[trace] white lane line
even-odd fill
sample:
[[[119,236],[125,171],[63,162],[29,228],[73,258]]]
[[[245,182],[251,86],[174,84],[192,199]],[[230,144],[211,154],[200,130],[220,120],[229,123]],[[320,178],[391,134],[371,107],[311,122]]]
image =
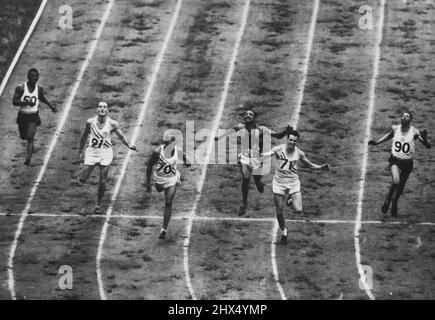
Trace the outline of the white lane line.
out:
[[[213,121],[212,136],[210,142],[207,146],[207,152],[204,164],[203,165],[201,175],[197,187],[197,195],[195,198],[194,204],[192,208],[186,230],[186,237],[183,246],[183,259],[186,282],[191,296],[193,300],[197,300],[197,297],[194,291],[191,281],[189,269],[188,254],[188,250],[190,242],[191,233],[193,221],[195,216],[198,203],[201,197],[201,194],[205,178],[207,171],[207,167],[210,160],[210,154],[214,147],[214,138],[219,126],[222,116],[228,93],[237,58],[240,45],[247,22],[251,0],[246,0],[244,6],[241,24],[234,49],[231,57],[229,69],[225,79],[223,92],[222,92],[220,101],[215,119]]]
[[[43,0],[41,3],[39,8],[27,32],[16,53],[0,85],[0,97],[1,97],[9,79],[27,43],[37,24],[40,18],[47,3],[47,0]]]
[[[376,84],[379,71],[379,67],[384,19],[385,0],[381,0],[381,5],[379,15],[380,20],[379,22],[375,47],[374,63],[373,76],[370,84],[369,105],[363,150],[363,156],[358,200],[357,205],[357,213],[355,221],[354,238],[356,262],[360,278],[360,283],[362,284],[365,291],[370,300],[374,300],[375,298],[366,280],[364,269],[361,263],[360,240],[360,235],[362,212],[364,193],[366,173],[367,172],[368,152],[368,143],[371,133],[371,127],[374,111]]]
[[[178,0],[171,20],[170,25],[163,44],[156,60],[149,84],[144,96],[144,102],[141,108],[139,116],[130,143],[135,144],[145,117],[145,115],[161,66],[170,40],[172,36],[179,14],[183,1],[184,0]],[[102,252],[107,232],[108,224],[112,214],[114,204],[121,187],[122,181],[125,175],[128,163],[132,154],[132,150],[129,150],[123,162],[122,168],[112,195],[110,204],[106,213],[103,227],[100,236],[96,260],[96,267],[97,277],[100,297],[103,301],[107,299],[102,278],[101,263]]]
[[[315,32],[320,0],[314,0],[314,3],[311,20],[305,58],[303,63],[302,80],[299,87],[297,91],[298,97],[296,107],[293,118],[293,126],[296,130],[298,124],[304,93],[311,54]],[[279,227],[278,223],[276,220],[272,232],[271,257],[272,267],[276,285],[280,293],[282,300],[287,300],[286,296],[280,282],[276,259],[276,248],[277,234]],[[298,296],[296,292],[293,292],[292,294],[293,298]]]
[[[109,0],[109,2],[102,18],[102,20],[95,34],[95,38],[91,43],[90,49],[83,63],[71,93],[68,99],[54,136],[50,143],[49,148],[45,156],[44,161],[37,178],[32,188],[24,210],[22,211],[19,223],[10,250],[7,268],[8,268],[8,286],[12,299],[16,299],[14,275],[13,270],[13,261],[19,238],[25,221],[29,213],[30,207],[40,182],[44,176],[46,168],[50,159],[56,144],[67,118],[72,105],[73,99],[74,99],[89,63],[92,58],[97,45],[114,2],[114,0]]]
[[[221,221],[244,222],[248,223],[253,222],[276,222],[276,218],[251,218],[215,217],[196,216],[192,219],[198,221]],[[98,215],[94,214],[84,215],[71,213],[73,214],[33,213],[28,215],[28,218],[36,217],[41,218],[67,218],[71,217],[80,218],[98,218],[105,219],[106,215]],[[417,222],[395,221],[386,222],[378,220],[362,220],[360,224],[375,225],[394,225],[417,226],[435,226],[435,222]],[[286,222],[294,223],[317,224],[349,224],[354,225],[356,220],[318,220],[296,219],[285,219]],[[132,215],[120,214],[116,215],[112,214],[111,219],[125,219],[129,220],[142,219],[163,219],[163,217],[159,215]],[[172,217],[171,220],[187,220],[191,218],[190,215],[180,215]],[[21,216],[21,213],[0,213],[0,216],[8,217],[13,216]]]

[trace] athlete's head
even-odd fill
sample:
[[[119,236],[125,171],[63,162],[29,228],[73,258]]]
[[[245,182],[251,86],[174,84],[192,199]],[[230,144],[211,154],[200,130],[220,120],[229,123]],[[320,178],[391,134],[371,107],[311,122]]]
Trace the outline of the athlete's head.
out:
[[[171,143],[169,142],[175,141],[175,136],[172,135],[166,131],[165,132],[163,136],[163,142],[166,143]]]
[[[97,108],[97,112],[99,116],[104,116],[108,115],[109,110],[108,109],[108,104],[105,102],[99,102]]]
[[[298,141],[300,136],[299,132],[295,130],[292,130],[288,132],[287,137],[287,148],[290,150],[294,150],[295,147]]]
[[[35,84],[36,84],[39,79],[39,71],[37,69],[33,68],[29,70],[27,75],[28,79],[28,82],[34,85]]]
[[[245,111],[243,117],[244,115],[244,121],[247,123],[253,122],[256,119],[257,115],[254,110],[249,109]]]
[[[402,111],[401,117],[401,121],[402,125],[409,125],[413,117],[412,113],[409,111],[404,111],[403,113]]]

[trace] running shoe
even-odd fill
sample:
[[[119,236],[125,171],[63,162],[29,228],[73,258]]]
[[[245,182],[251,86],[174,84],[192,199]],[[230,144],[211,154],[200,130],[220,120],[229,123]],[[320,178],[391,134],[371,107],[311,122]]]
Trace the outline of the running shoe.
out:
[[[164,240],[166,237],[166,231],[165,230],[161,230],[161,231],[158,238]]]
[[[237,215],[242,216],[246,214],[246,211],[247,207],[245,206],[241,206],[239,209],[239,214]]]

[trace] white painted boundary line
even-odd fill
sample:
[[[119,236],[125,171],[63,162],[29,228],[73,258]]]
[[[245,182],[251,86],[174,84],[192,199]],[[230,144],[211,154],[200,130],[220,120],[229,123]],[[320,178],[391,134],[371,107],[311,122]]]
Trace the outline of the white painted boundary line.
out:
[[[91,44],[90,49],[83,63],[71,93],[68,99],[54,136],[50,143],[49,148],[45,156],[44,161],[37,178],[32,188],[24,210],[22,211],[20,220],[11,246],[7,268],[8,268],[8,285],[12,299],[16,300],[15,286],[13,270],[13,262],[16,249],[18,244],[18,240],[22,230],[25,221],[29,213],[28,213],[32,202],[39,185],[39,184],[43,177],[50,158],[67,118],[72,105],[73,100],[77,92],[86,70],[97,46],[100,37],[104,28],[107,19],[109,15],[114,2],[114,0],[110,0],[105,11],[101,22],[96,32],[95,37]]]
[[[364,289],[370,300],[374,300],[375,298],[371,291],[371,289],[365,279],[365,274],[361,263],[360,242],[360,235],[362,212],[364,194],[366,171],[367,171],[368,151],[368,142],[370,138],[372,121],[373,117],[375,100],[376,82],[378,75],[381,50],[382,37],[384,21],[385,0],[381,0],[381,5],[379,14],[380,16],[380,21],[378,26],[375,51],[373,75],[370,85],[369,106],[365,135],[364,144],[359,193],[357,205],[357,213],[355,221],[354,239],[356,262],[360,277],[360,281],[363,285]]]
[[[186,230],[186,236],[183,247],[185,278],[191,296],[193,300],[198,300],[192,285],[190,277],[188,257],[188,251],[193,221],[195,216],[198,203],[200,199],[203,186],[207,171],[207,166],[210,160],[210,156],[211,152],[214,147],[214,137],[218,129],[222,116],[227,97],[228,92],[234,70],[239,48],[247,22],[251,0],[246,0],[244,6],[241,24],[234,49],[231,57],[229,69],[226,77],[223,90],[215,119],[213,121],[212,136],[208,145],[206,157],[197,187],[197,194],[189,218],[188,224]]]
[[[276,222],[276,218],[249,218],[227,217],[215,217],[195,216],[192,220],[199,221],[223,221],[244,222],[248,223],[253,222],[267,222],[271,223]],[[91,214],[87,215],[73,214],[65,213],[67,214],[43,213],[34,213],[28,214],[28,218],[34,217],[37,218],[67,218],[71,217],[78,218],[98,218],[105,219],[106,215],[101,215]],[[394,221],[388,221],[384,222],[379,220],[368,220],[359,222],[363,225],[365,224],[370,225],[370,224],[389,225],[405,225],[409,226],[413,225],[420,226],[435,226],[435,222],[416,222]],[[315,224],[355,224],[355,220],[322,220],[286,219],[286,222],[296,223]],[[119,214],[117,215],[111,215],[112,219],[142,220],[149,219],[163,219],[163,217],[159,215],[133,215]],[[183,216],[177,216],[171,217],[171,220],[186,220],[190,219],[190,215]],[[21,214],[15,213],[0,213],[0,216],[6,217],[21,216]]]
[[[300,113],[304,95],[305,86],[306,84],[310,58],[313,44],[317,19],[319,8],[320,0],[314,0],[313,11],[310,26],[308,39],[307,43],[306,56],[303,65],[303,77],[297,92],[298,98],[294,115],[293,120],[293,126],[296,130],[298,124]],[[276,248],[277,234],[279,227],[278,223],[276,220],[272,231],[271,254],[271,260],[274,277],[276,285],[280,293],[282,300],[287,300],[287,298],[279,280],[279,276],[276,259]],[[292,294],[297,296],[297,293]]]
[[[139,116],[130,143],[135,144],[142,124],[144,120],[146,111],[160,70],[163,60],[177,20],[182,6],[183,0],[178,0],[167,34],[154,66],[153,72],[151,76],[149,84],[144,97],[144,102],[141,108]],[[110,204],[106,213],[103,227],[101,232],[96,259],[96,268],[97,276],[100,298],[103,300],[107,300],[105,293],[101,269],[101,260],[104,243],[107,232],[108,224],[112,214],[114,204],[121,187],[121,184],[126,172],[127,166],[133,150],[129,150],[125,159],[124,159],[120,174],[118,178],[112,195]]]
[[[37,24],[40,18],[47,3],[47,0],[43,0],[27,32],[16,53],[0,85],[0,97],[1,97],[9,79],[15,67],[15,66],[19,59],[27,43]]]

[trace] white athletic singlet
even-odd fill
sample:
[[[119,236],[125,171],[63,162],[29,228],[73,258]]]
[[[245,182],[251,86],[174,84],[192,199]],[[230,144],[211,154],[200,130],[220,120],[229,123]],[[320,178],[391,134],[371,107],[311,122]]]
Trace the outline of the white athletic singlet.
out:
[[[108,117],[107,118],[104,126],[100,129],[98,120],[98,116],[91,118],[87,121],[91,121],[89,140],[89,147],[100,149],[100,148],[107,149],[112,147],[111,139],[111,133],[115,127],[113,126],[114,121]]]
[[[248,131],[243,123],[241,123],[235,127],[235,131],[240,131],[241,141],[241,151],[240,155],[250,158],[255,158],[259,157],[259,153],[261,152],[262,147],[263,131],[268,128],[262,126],[256,125],[256,128],[251,129],[251,131]]]
[[[285,144],[281,144],[276,152],[275,150],[275,155],[278,162],[278,166],[275,174],[275,178],[278,183],[283,183],[283,184],[296,182],[299,180],[297,168],[297,164],[300,158],[300,149],[296,147],[292,155],[288,155],[286,149],[287,148]]]
[[[36,84],[33,92],[30,92],[27,86],[27,85],[26,81],[23,86],[24,87],[24,91],[22,97],[21,96],[21,101],[29,101],[35,104],[34,106],[28,106],[30,105],[20,107],[20,112],[23,113],[28,114],[32,114],[38,112],[39,100],[39,89],[37,84]]]
[[[172,157],[168,158],[165,157],[164,152],[164,145],[162,145],[160,151],[159,158],[156,169],[154,173],[155,176],[159,178],[167,178],[176,176],[177,172],[176,168],[178,159],[177,149],[175,146],[174,154]]]
[[[393,156],[399,159],[408,160],[413,159],[415,151],[415,135],[417,134],[417,130],[414,127],[410,126],[410,128],[406,134],[401,133],[401,125],[397,125],[392,127],[394,133],[391,151]]]

